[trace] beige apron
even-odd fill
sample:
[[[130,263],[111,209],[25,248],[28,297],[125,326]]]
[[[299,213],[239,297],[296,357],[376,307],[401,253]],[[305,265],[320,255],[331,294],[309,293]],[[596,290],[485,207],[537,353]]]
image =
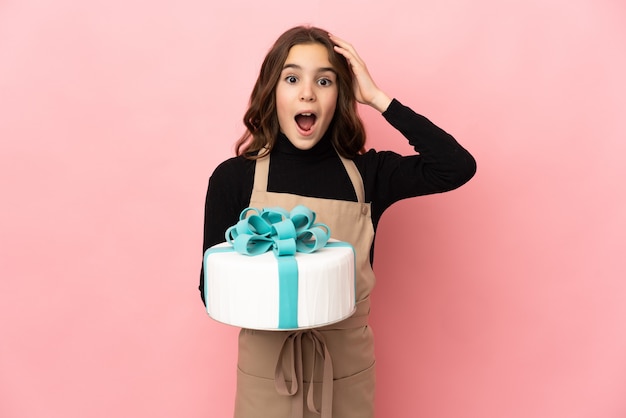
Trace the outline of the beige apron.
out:
[[[358,202],[306,197],[285,193],[267,192],[270,156],[257,160],[250,206],[255,208],[280,207],[290,210],[300,203],[317,213],[316,219],[330,227],[332,238],[350,243],[356,251],[357,291],[357,310],[353,316],[342,322],[313,330],[287,331],[262,331],[242,329],[239,338],[238,370],[235,418],[309,418],[318,417],[327,418],[372,418],[374,413],[374,389],[375,383],[373,334],[367,322],[369,311],[369,296],[375,281],[370,262],[370,250],[374,235],[370,214],[370,205],[365,203],[363,182],[357,168],[351,160],[341,158],[358,197]]]

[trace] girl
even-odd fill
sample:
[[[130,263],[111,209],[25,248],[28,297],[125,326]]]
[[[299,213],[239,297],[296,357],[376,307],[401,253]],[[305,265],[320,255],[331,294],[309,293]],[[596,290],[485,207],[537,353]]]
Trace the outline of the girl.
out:
[[[280,206],[288,210],[299,204],[312,208],[319,220],[329,226],[334,238],[351,243],[357,255],[357,312],[345,321],[319,329],[291,332],[241,330],[239,340],[238,372],[235,418],[263,418],[312,417],[319,414],[324,418],[374,417],[374,357],[373,334],[367,323],[370,293],[374,284],[371,260],[375,230],[381,215],[394,202],[406,198],[452,190],[467,182],[476,170],[474,158],[447,133],[379,89],[352,45],[316,27],[295,27],[282,34],[267,54],[252,92],[244,121],[247,131],[237,143],[237,156],[220,164],[210,178],[205,207],[204,250],[224,240],[224,230],[236,223],[240,212],[248,206],[259,208]],[[419,154],[404,157],[389,151],[364,150],[365,133],[357,111],[357,102],[374,107],[394,127],[401,132]],[[200,288],[203,301],[203,278],[201,274]]]

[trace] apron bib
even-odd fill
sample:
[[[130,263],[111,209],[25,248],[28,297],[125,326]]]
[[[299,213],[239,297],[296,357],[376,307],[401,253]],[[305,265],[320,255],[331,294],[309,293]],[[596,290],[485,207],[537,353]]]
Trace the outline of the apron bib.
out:
[[[357,309],[353,316],[339,323],[311,330],[285,331],[265,331],[242,329],[239,336],[238,372],[235,408],[235,418],[315,418],[372,418],[374,411],[374,389],[375,383],[373,334],[367,323],[369,311],[369,296],[375,281],[370,262],[370,250],[374,236],[369,204],[365,202],[362,179],[354,163],[350,160],[340,157],[356,192],[358,202],[317,198],[267,191],[270,155],[256,161],[253,191],[249,206],[257,208],[281,207],[289,211],[299,203],[314,211],[317,219],[330,227],[332,238],[350,243],[356,251],[356,291]]]

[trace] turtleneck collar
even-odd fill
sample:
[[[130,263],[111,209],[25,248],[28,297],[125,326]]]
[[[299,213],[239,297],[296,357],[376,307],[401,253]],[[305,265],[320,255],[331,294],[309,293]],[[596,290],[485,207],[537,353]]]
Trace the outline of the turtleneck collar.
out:
[[[330,151],[334,151],[328,130],[318,143],[310,149],[306,150],[302,150],[295,147],[283,133],[279,132],[273,151],[273,153],[279,153],[295,157],[310,158],[319,157],[325,155]]]

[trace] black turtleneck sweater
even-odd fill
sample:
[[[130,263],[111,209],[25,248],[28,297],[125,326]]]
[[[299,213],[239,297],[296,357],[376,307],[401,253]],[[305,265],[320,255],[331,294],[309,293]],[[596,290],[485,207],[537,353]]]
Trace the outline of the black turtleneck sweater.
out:
[[[382,214],[390,205],[402,199],[452,190],[464,184],[474,175],[476,168],[475,160],[454,138],[431,122],[394,99],[383,115],[390,124],[404,135],[418,154],[404,157],[394,152],[369,150],[353,160],[363,179],[366,202],[370,202],[373,225],[375,230]],[[347,173],[329,138],[325,137],[310,150],[300,150],[294,147],[285,135],[280,134],[271,156],[267,191],[289,193],[312,197],[356,201],[356,195]],[[210,177],[205,206],[203,253],[208,248],[225,240],[224,235],[226,229],[236,223],[242,210],[248,207],[252,191],[255,166],[255,161],[238,156],[221,163]],[[203,275],[201,271],[199,288],[204,302]]]

